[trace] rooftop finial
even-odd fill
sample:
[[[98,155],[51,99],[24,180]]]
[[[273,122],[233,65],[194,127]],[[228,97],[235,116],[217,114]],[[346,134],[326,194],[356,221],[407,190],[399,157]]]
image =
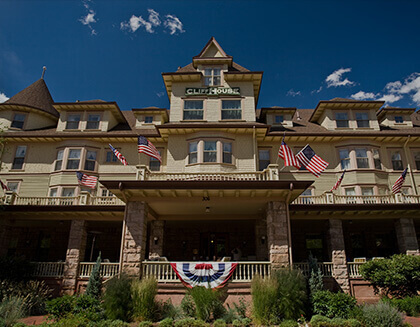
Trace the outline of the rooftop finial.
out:
[[[43,70],[42,74],[41,79],[44,79],[44,75],[47,68],[45,67],[47,66],[43,66]]]

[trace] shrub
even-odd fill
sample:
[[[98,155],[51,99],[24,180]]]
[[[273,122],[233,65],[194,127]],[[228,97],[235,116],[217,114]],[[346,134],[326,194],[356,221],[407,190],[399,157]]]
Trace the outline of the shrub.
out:
[[[399,327],[403,325],[403,321],[402,314],[395,308],[384,302],[380,302],[375,305],[367,305],[363,307],[363,322],[364,326],[369,327],[375,327],[379,326],[384,327]]]
[[[181,307],[173,305],[171,299],[166,300],[168,301],[162,302],[161,301],[156,304],[157,308],[157,312],[161,320],[162,319],[169,318],[173,320],[179,319],[183,316]]]
[[[171,318],[165,318],[165,319],[159,322],[159,326],[162,327],[172,327],[173,325],[174,320]]]
[[[184,297],[181,302],[181,308],[185,315],[189,317],[195,317],[196,308],[195,307],[194,301],[191,295],[187,293]]]
[[[404,312],[409,316],[419,316],[420,314],[420,296],[414,296],[412,297],[408,297],[400,299],[393,299],[383,298],[382,301],[386,302],[395,307],[399,310],[399,311]]]
[[[96,322],[102,320],[104,316],[100,301],[96,298],[90,295],[85,294],[75,297],[74,303],[74,307],[72,313],[76,315],[81,315],[90,321],[94,321]]]
[[[102,289],[102,280],[100,275],[101,259],[101,255],[99,252],[99,255],[94,266],[90,275],[86,291],[86,294],[94,297],[98,299],[101,297]]]
[[[95,325],[98,327],[127,327],[131,326],[129,324],[124,322],[120,320],[102,320]]]
[[[319,314],[318,314],[316,315],[315,315],[311,318],[310,323],[312,327],[330,327],[331,321],[329,318]]]
[[[46,303],[46,309],[47,313],[53,317],[55,319],[59,319],[72,312],[74,308],[75,302],[75,297],[68,295],[64,295],[64,296],[54,299],[51,300]]]
[[[0,258],[0,280],[17,281],[22,281],[29,280],[32,276],[34,269],[34,265],[27,260],[22,256],[20,257],[4,256]]]
[[[239,319],[241,318],[237,315],[236,309],[228,308],[225,313],[223,317],[223,319],[227,324],[231,324],[234,320]]]
[[[4,299],[0,304],[0,317],[3,321],[3,325],[6,327],[13,326],[20,318],[24,317],[25,313],[25,308],[24,301],[20,298],[14,297],[10,297],[12,298]]]
[[[155,278],[148,278],[146,279],[138,280],[134,280],[131,285],[132,298],[133,304],[133,318],[140,320],[153,320],[155,317],[157,309],[157,306],[155,301],[155,297],[157,293],[157,282]]]
[[[127,275],[122,274],[119,278],[114,278],[109,281],[106,288],[103,298],[103,305],[105,309],[105,312],[108,318],[116,320],[128,321],[131,319],[133,307],[132,306],[131,285],[131,281]]]
[[[177,327],[205,327],[209,326],[207,323],[201,320],[197,320],[193,318],[185,318],[175,322],[174,326]]]
[[[214,321],[213,326],[214,327],[226,327],[226,322],[222,319],[218,319]]]
[[[220,299],[220,295],[219,291],[202,287],[194,287],[188,290],[188,292],[191,296],[193,300],[195,305],[195,309],[196,317],[204,321],[209,321],[212,315],[216,319],[222,317],[225,312],[223,305]]]
[[[280,323],[279,327],[298,327],[299,325],[296,321],[292,320],[285,320]]]
[[[310,277],[308,281],[310,295],[314,294],[315,292],[323,290],[323,275],[317,263],[317,259],[310,254],[308,259],[308,263],[310,272]]]
[[[360,272],[364,279],[370,281],[376,293],[381,291],[386,295],[391,295],[394,297],[398,297],[415,296],[420,290],[420,256],[413,256],[401,254],[394,255],[389,259],[373,260],[363,264],[360,268]]]
[[[140,321],[139,327],[149,327],[153,326],[153,323],[150,321],[142,321],[141,323]]]
[[[346,327],[362,327],[362,324],[356,319],[349,319],[347,320],[346,321],[346,325],[347,323]]]
[[[235,312],[238,316],[238,317],[242,318],[246,318],[247,307],[244,298],[241,297],[239,300],[239,304],[235,303],[233,303]]]
[[[243,318],[245,319],[235,319],[232,323],[233,326],[238,327],[245,327],[250,326],[252,321],[248,318]]]
[[[340,292],[335,293],[328,291],[318,291],[313,294],[312,298],[313,306],[313,310],[315,314],[323,315],[331,318],[335,317],[344,318],[346,319],[350,317],[352,311],[356,306],[356,299],[348,294]]]

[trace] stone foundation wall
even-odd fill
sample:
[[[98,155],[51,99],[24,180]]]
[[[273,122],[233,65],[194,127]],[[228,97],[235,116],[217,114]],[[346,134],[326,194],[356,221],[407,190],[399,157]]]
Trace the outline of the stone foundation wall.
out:
[[[289,265],[290,261],[289,254],[288,225],[288,221],[286,204],[283,202],[269,202],[266,209],[267,227],[267,237],[269,253],[269,258],[273,269],[277,269]]]

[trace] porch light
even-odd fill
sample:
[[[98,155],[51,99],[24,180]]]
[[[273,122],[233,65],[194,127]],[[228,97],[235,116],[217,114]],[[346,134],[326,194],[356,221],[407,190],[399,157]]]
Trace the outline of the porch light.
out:
[[[261,244],[265,244],[266,237],[265,236],[261,236]]]
[[[206,213],[210,213],[210,207],[206,207],[205,211]]]
[[[157,245],[158,243],[158,237],[155,236],[154,239],[154,244]]]

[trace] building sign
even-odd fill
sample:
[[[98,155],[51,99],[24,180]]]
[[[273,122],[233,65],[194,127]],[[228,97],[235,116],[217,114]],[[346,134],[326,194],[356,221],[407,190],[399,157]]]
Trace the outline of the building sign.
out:
[[[232,95],[236,96],[240,95],[240,88],[238,87],[229,88],[219,87],[208,87],[206,88],[186,88],[185,93],[185,95]]]

